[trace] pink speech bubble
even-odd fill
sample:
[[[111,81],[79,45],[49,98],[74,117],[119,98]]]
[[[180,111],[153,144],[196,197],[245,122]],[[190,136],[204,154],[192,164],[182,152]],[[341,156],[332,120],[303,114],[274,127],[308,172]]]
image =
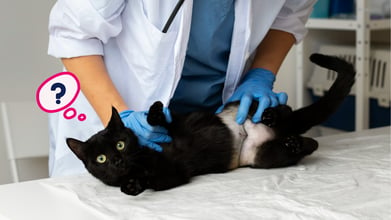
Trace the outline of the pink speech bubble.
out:
[[[38,88],[36,95],[36,101],[39,107],[44,111],[50,113],[58,112],[67,108],[75,101],[80,91],[80,84],[78,79],[73,73],[69,72],[60,72],[50,77],[43,82]]]

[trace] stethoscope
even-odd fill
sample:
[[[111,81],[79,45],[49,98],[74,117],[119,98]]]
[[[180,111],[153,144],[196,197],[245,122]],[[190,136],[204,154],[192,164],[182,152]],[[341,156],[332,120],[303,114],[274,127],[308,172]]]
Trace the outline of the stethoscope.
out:
[[[162,32],[165,33],[167,32],[174,19],[183,3],[186,0],[179,0],[176,5],[174,9],[170,15],[166,23],[163,28]]]

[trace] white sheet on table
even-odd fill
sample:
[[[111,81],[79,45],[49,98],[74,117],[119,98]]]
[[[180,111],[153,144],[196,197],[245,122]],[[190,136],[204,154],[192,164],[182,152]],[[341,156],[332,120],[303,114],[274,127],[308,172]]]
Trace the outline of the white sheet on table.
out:
[[[68,191],[78,196],[80,201],[111,219],[219,219],[338,219],[391,219],[391,191],[390,140],[388,127],[386,134],[371,131],[369,136],[333,136],[319,138],[320,148],[312,155],[302,161],[299,165],[287,168],[266,170],[243,168],[224,174],[213,174],[196,177],[189,184],[165,191],[157,192],[148,190],[136,197],[128,196],[120,192],[119,188],[106,186],[89,175],[81,176],[77,178],[49,179],[45,183],[49,187]]]

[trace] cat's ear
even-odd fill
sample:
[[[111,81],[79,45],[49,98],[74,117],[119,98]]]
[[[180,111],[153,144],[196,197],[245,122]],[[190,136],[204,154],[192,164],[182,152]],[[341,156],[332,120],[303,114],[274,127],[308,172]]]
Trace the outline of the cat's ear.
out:
[[[84,161],[86,158],[85,151],[86,143],[78,140],[76,139],[71,138],[67,138],[66,141],[66,142],[68,146],[72,151],[80,160]]]
[[[110,130],[115,130],[124,128],[124,125],[118,112],[113,106],[112,108],[112,113],[111,118],[107,127]]]

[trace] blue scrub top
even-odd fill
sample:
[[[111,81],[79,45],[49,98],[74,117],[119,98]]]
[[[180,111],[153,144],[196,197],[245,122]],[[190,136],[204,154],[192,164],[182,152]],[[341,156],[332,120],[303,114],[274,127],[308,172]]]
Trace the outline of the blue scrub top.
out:
[[[230,51],[234,20],[234,0],[194,0],[191,26],[188,47],[181,78],[179,82],[178,86],[170,103],[170,107],[173,111],[183,113],[202,110],[215,111],[222,103],[222,94]]]

